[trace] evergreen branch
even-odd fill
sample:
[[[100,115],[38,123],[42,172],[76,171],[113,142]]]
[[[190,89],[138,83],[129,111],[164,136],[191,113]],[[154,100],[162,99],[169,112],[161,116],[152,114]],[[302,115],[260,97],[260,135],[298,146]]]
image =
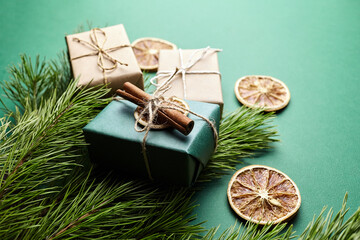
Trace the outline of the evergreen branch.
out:
[[[32,227],[26,219],[26,213],[34,219],[39,219],[38,213],[47,208],[47,201],[61,189],[61,183],[78,164],[72,158],[80,155],[80,149],[74,149],[74,145],[85,146],[81,129],[99,110],[97,108],[106,104],[106,100],[97,100],[108,91],[103,89],[98,91],[82,90],[75,97],[73,92],[77,91],[76,83],[72,83],[64,94],[58,99],[54,96],[43,102],[42,107],[29,111],[33,106],[31,102],[26,102],[25,110],[17,125],[11,128],[0,144],[0,191],[1,199],[0,212],[1,218],[0,235],[8,231],[8,226],[12,226],[12,229]],[[89,103],[84,110],[84,99]]]
[[[41,60],[39,56],[37,56],[34,64],[30,56],[20,55],[21,62],[18,66],[14,65],[9,68],[10,77],[10,81],[4,81],[2,87],[6,96],[10,99],[23,111],[26,104],[27,111],[36,110],[43,99],[47,99],[53,96],[60,96],[66,90],[71,78],[70,66],[67,59],[68,57],[66,52],[63,52],[57,56],[59,60],[47,62],[45,59]]]
[[[79,153],[83,148],[85,144],[83,139],[78,143],[76,133],[87,123],[76,118],[72,119],[76,116],[82,117],[86,112],[94,117],[98,111],[99,104],[93,104],[97,101],[104,104],[105,100],[100,100],[96,97],[85,95],[81,92],[74,96],[77,84],[73,83],[70,88],[71,94],[65,91],[64,96],[70,96],[74,104],[68,111],[63,112],[69,105],[62,97],[57,101],[47,101],[40,105],[35,114],[29,114],[26,110],[17,124],[11,129],[12,133],[2,144],[5,144],[14,139],[19,139],[25,126],[33,125],[25,136],[38,127],[40,132],[30,139],[25,152],[33,151],[30,157],[14,174],[5,179],[6,189],[12,189],[4,195],[0,209],[0,213],[3,223],[0,227],[0,236],[5,234],[11,239],[73,238],[73,236],[92,239],[98,236],[105,238],[128,238],[136,236],[140,238],[163,237],[171,235],[176,236],[191,232],[197,232],[201,230],[199,225],[187,225],[194,218],[186,216],[193,210],[188,191],[168,190],[157,190],[149,184],[131,183],[126,182],[112,185],[110,179],[98,182],[92,177],[84,177],[87,171],[82,170],[70,176],[67,186],[50,187],[49,185],[59,178],[53,176],[63,176],[60,180],[67,176],[59,172],[72,170],[71,164],[81,162],[83,155]],[[71,146],[77,149],[77,154],[71,154],[68,145],[54,143],[65,137],[65,132],[70,132],[72,141]],[[48,159],[42,150],[54,148],[55,146],[59,148],[57,154]],[[58,164],[68,166],[70,169],[54,169]],[[10,163],[14,159],[7,156],[3,163]],[[120,189],[126,191],[126,197],[121,199]],[[40,130],[46,130],[46,137],[41,138],[44,131]],[[45,127],[38,123],[48,122]],[[74,120],[78,125],[72,129]],[[36,148],[32,146],[31,142],[36,142]],[[25,191],[12,191],[20,188]],[[47,121],[43,119],[51,119],[54,121]],[[81,103],[82,107],[75,107]],[[75,99],[81,99],[80,103]],[[19,152],[17,156],[23,156]],[[19,184],[14,180],[20,180]],[[22,198],[17,200],[18,195]],[[133,192],[132,196],[129,192]]]
[[[1,120],[0,133],[0,190],[3,194],[0,200],[0,235],[5,239],[172,239],[197,239],[203,230],[200,224],[191,224],[195,217],[190,215],[195,205],[191,202],[192,189],[166,189],[141,181],[115,180],[109,177],[104,178],[81,166],[87,161],[85,154],[85,143],[81,130],[100,110],[109,101],[100,97],[107,93],[106,89],[93,90],[77,90],[75,81],[67,86],[68,76],[61,63],[51,72],[48,62],[41,71],[41,64],[33,66],[25,56],[23,62],[15,72],[19,72],[16,79],[7,83],[8,96],[21,104],[24,113],[16,112],[12,113],[16,121],[16,125],[12,125],[7,118]],[[208,180],[223,174],[234,166],[240,158],[249,156],[254,150],[267,148],[274,139],[276,132],[271,125],[271,115],[241,108],[221,121],[219,143],[222,145],[212,159],[203,180]],[[300,237],[304,239],[323,239],[330,237],[344,239],[355,239],[359,237],[359,209],[343,224],[345,207],[331,221],[331,215],[324,220],[314,220]],[[220,239],[291,239],[291,227],[285,231],[285,225],[261,228],[249,223],[242,229],[233,227],[222,234]],[[66,90],[38,88],[39,82],[45,82],[55,76],[66,86]],[[216,230],[212,229],[205,237],[214,239]],[[236,151],[225,148],[232,143]],[[21,166],[17,165],[25,158]]]
[[[120,239],[133,237],[144,238],[190,235],[201,230],[200,225],[188,225],[194,218],[187,215],[192,211],[191,198],[188,191],[168,190],[156,190],[152,185],[136,183],[130,184],[126,182],[112,185],[106,180],[98,182],[94,176],[83,177],[88,172],[84,169],[68,176],[84,159],[84,150],[85,142],[82,136],[81,129],[106,104],[107,100],[99,100],[105,90],[100,91],[83,90],[79,92],[76,88],[76,83],[72,83],[59,99],[55,93],[49,100],[44,97],[37,103],[36,108],[25,100],[24,113],[17,117],[17,124],[10,128],[10,134],[4,138],[0,145],[1,161],[2,189],[5,193],[1,199],[0,212],[1,219],[0,234],[12,239],[71,238],[75,235],[82,238],[94,238],[98,236],[105,238],[112,238],[117,235]],[[119,203],[119,189],[135,192],[130,197],[128,193],[123,201]],[[10,122],[2,125],[3,130],[8,129]],[[113,193],[117,194],[115,199],[111,197]],[[19,161],[24,163],[16,165]],[[21,160],[26,156],[26,161]]]
[[[304,232],[300,235],[299,240],[310,240],[314,239],[325,240],[353,240],[360,239],[360,206],[357,211],[343,224],[345,216],[349,209],[345,207],[346,205],[348,195],[346,192],[343,202],[342,206],[340,210],[332,220],[333,212],[331,208],[325,218],[323,217],[326,207],[324,207],[318,217],[313,219],[308,225]]]
[[[71,104],[65,108],[60,114],[55,117],[55,119],[51,125],[47,127],[39,138],[31,144],[31,148],[29,150],[25,155],[17,164],[13,170],[7,177],[11,176],[16,173],[16,172],[28,159],[32,154],[32,148],[38,145],[41,140],[46,137],[47,133],[47,131],[54,127],[57,123],[59,120],[59,118],[63,116],[73,105],[74,104]],[[0,200],[2,196],[2,192],[0,192]]]
[[[256,224],[247,221],[244,227],[241,223],[238,227],[236,223],[231,227],[227,229],[218,237],[215,236],[219,228],[214,228],[210,229],[208,233],[202,238],[205,240],[211,240],[215,239],[224,240],[246,240],[250,239],[255,240],[287,240],[293,238],[292,235],[293,234],[291,225],[285,232],[286,223],[273,226],[269,225],[262,227]]]
[[[235,170],[235,166],[240,163],[242,158],[248,157],[252,156],[260,150],[266,149],[271,147],[270,143],[278,141],[277,136],[277,132],[272,125],[273,113],[262,113],[261,110],[256,110],[244,107],[239,108],[222,119],[220,124],[218,146],[217,150],[200,176],[199,181],[209,181],[215,178],[219,178],[223,175]]]
[[[200,230],[199,226],[194,226],[188,225],[189,221],[186,217],[178,214],[176,210],[182,213],[191,212],[192,208],[188,206],[188,201],[189,197],[183,192],[176,193],[171,190],[169,194],[164,191],[158,190],[146,183],[132,182],[118,182],[114,184],[114,180],[108,179],[98,182],[91,178],[90,174],[86,177],[82,176],[67,186],[65,194],[62,192],[62,199],[52,206],[43,218],[38,224],[40,228],[31,228],[22,239],[30,239],[36,237],[40,239],[69,239],[73,238],[90,239],[127,239],[134,238],[138,239],[147,238],[153,239],[159,237],[165,237],[169,235],[177,236],[186,233]],[[46,234],[53,232],[50,236]]]
[[[346,206],[348,194],[346,192],[341,208],[334,218],[332,218],[333,212],[331,208],[325,218],[323,217],[326,207],[324,207],[318,217],[314,217],[300,236],[296,236],[294,231],[292,233],[292,224],[286,229],[286,223],[275,225],[276,226],[269,225],[262,227],[256,224],[248,222],[243,227],[241,223],[237,228],[236,224],[222,232],[219,237],[215,237],[219,228],[211,228],[203,238],[210,240],[214,239],[225,240],[243,240],[247,239],[260,240],[286,240],[296,238],[300,240],[356,240],[360,239],[360,209],[359,207],[351,217],[344,223],[345,216],[349,209]]]

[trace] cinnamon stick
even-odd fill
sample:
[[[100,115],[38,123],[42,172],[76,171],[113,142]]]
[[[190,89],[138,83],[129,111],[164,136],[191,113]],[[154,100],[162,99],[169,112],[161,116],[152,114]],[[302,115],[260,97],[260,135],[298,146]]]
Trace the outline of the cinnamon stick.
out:
[[[192,130],[194,125],[194,121],[189,118],[178,111],[171,109],[160,109],[158,112],[158,117],[160,121],[165,122],[169,124],[176,129],[185,135],[188,135]],[[123,90],[119,89],[115,92],[122,97],[142,107],[145,107],[147,101],[151,99],[151,95],[150,95],[134,85],[130,82],[126,82],[123,86]]]

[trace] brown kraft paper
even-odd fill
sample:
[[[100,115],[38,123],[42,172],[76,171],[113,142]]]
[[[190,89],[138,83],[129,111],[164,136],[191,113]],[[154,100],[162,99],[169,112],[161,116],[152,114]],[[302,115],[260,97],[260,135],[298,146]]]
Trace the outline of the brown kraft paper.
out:
[[[122,47],[122,48],[107,52],[111,57],[123,63],[127,64],[127,66],[117,63],[116,69],[103,71],[98,65],[98,53],[90,56],[82,56],[96,52],[96,49],[74,40],[76,38],[92,43],[90,36],[91,32],[90,31],[66,36],[66,41],[68,48],[71,65],[74,78],[79,78],[78,86],[94,86],[101,85],[107,82],[109,88],[112,88],[111,93],[122,87],[125,82],[130,82],[142,89],[144,88],[143,81],[143,75],[138,65],[125,30],[123,25],[122,24],[100,29],[106,33],[106,41],[103,46],[104,50],[124,45],[129,45],[129,47]],[[96,33],[100,47],[105,40],[105,36],[99,32]],[[114,64],[105,57],[103,61],[105,67],[110,67]],[[106,76],[106,82],[104,77],[104,73]]]
[[[186,99],[191,100],[219,104],[222,112],[223,107],[223,101],[221,85],[221,77],[219,74],[209,73],[205,74],[185,73],[186,83]],[[159,56],[159,65],[158,72],[165,71],[173,71],[181,66],[179,54],[179,50],[161,50]],[[190,71],[219,71],[217,52],[212,51],[205,54],[207,55],[188,70]],[[174,78],[171,84],[171,88],[163,95],[168,97],[175,96],[184,99],[184,90],[182,78],[182,74],[178,73]],[[182,50],[183,54],[183,62],[186,64],[195,50]],[[158,84],[160,84],[168,78],[159,76],[158,80]],[[202,52],[198,52],[199,56]]]

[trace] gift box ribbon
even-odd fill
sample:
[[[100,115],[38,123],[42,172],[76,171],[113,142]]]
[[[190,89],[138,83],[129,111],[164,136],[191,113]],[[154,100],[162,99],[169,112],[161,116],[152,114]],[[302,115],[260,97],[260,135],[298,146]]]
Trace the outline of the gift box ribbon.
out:
[[[126,66],[128,66],[128,64],[120,61],[112,57],[109,53],[120,49],[126,47],[131,47],[130,45],[126,44],[117,46],[110,48],[104,48],[104,46],[107,40],[106,32],[99,28],[93,28],[90,32],[90,36],[91,42],[80,39],[75,37],[73,40],[86,46],[94,50],[93,52],[72,58],[71,60],[73,60],[85,57],[98,55],[97,62],[97,64],[101,69],[103,73],[104,79],[104,84],[108,84],[107,83],[106,71],[110,71],[116,69],[118,66],[118,64]],[[98,38],[98,34],[102,34],[104,37],[104,39],[102,43],[100,43]],[[106,67],[104,63],[105,59],[111,63],[112,64],[110,67]]]
[[[191,70],[191,68],[203,59],[204,59],[206,54],[210,52],[220,52],[223,50],[219,49],[213,49],[208,46],[208,47],[194,51],[188,60],[188,61],[185,65],[183,58],[183,54],[182,49],[179,49],[180,67],[179,69],[178,67],[178,72],[175,74],[179,74],[183,75],[181,76],[183,84],[184,98],[185,99],[187,98],[186,91],[187,93],[186,80],[186,74],[218,74],[221,78],[221,73],[218,71],[206,71],[208,70],[199,71]],[[157,72],[156,76],[151,79],[150,82],[157,87],[161,86],[153,81],[157,80],[160,77],[169,77],[175,72],[173,71],[161,71]],[[201,53],[197,56],[196,56],[199,52]]]

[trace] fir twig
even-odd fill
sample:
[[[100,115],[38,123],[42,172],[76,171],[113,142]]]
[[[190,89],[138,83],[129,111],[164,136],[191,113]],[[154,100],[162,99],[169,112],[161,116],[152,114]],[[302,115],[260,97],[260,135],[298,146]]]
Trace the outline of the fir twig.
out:
[[[299,240],[310,240],[314,239],[325,240],[351,240],[360,239],[360,206],[357,210],[348,220],[344,223],[345,216],[349,209],[346,206],[348,195],[346,192],[343,202],[342,206],[339,212],[332,218],[333,214],[333,210],[331,208],[325,218],[323,217],[326,207],[324,207],[318,217],[313,219],[308,225],[304,232],[300,235]]]
[[[240,224],[240,225],[235,224],[220,234],[217,238],[216,235],[218,228],[214,228],[210,229],[208,233],[202,238],[205,240],[212,240],[216,239],[223,240],[245,240],[249,239],[256,240],[286,240],[291,239],[293,234],[292,229],[292,225],[285,231],[286,224],[280,224],[273,226],[269,225],[262,227],[256,224],[248,222],[244,225]]]
[[[193,208],[190,193],[186,190],[161,190],[151,185],[139,182],[119,182],[113,185],[109,179],[99,180],[85,169],[74,171],[84,160],[84,150],[85,142],[82,135],[81,128],[98,113],[108,100],[100,98],[108,91],[102,89],[94,91],[90,90],[78,91],[74,81],[59,98],[54,94],[49,99],[44,96],[34,105],[30,100],[24,101],[24,112],[17,117],[17,124],[11,127],[9,122],[4,119],[1,128],[2,141],[0,147],[1,189],[2,195],[0,207],[0,236],[4,236],[8,239],[29,239],[60,238],[64,239],[76,237],[81,238],[150,238],[181,237],[195,234],[201,230],[200,225],[188,225],[194,218],[189,215]]]
[[[187,224],[195,218],[189,216],[193,208],[190,193],[185,190],[162,190],[141,182],[119,182],[114,184],[108,179],[98,181],[90,173],[83,169],[69,175],[84,159],[83,153],[85,144],[80,128],[98,113],[99,107],[104,106],[108,100],[99,98],[108,91],[102,90],[83,90],[77,93],[76,83],[72,83],[64,94],[58,99],[52,98],[39,105],[37,110],[29,112],[25,110],[18,122],[11,130],[11,134],[0,143],[1,163],[1,189],[2,194],[0,209],[0,235],[5,236],[9,239],[41,239],[48,238],[55,239],[60,238],[64,239],[76,237],[93,239],[100,237],[105,239],[114,238],[152,238],[193,234],[201,231],[201,226]],[[4,135],[8,124],[4,123],[0,132]],[[17,165],[24,159],[23,155],[27,157],[23,164]]]
[[[191,201],[191,189],[163,189],[157,186],[139,181],[114,180],[108,177],[102,179],[81,165],[87,161],[84,154],[86,145],[80,129],[98,113],[108,100],[100,97],[107,93],[105,89],[77,91],[75,81],[68,85],[69,77],[67,68],[61,63],[51,71],[49,63],[32,65],[29,58],[24,56],[18,69],[10,70],[16,77],[5,85],[9,97],[20,104],[24,112],[13,112],[17,123],[13,126],[7,118],[1,119],[0,134],[0,193],[0,235],[4,239],[178,239],[192,239],[201,238],[198,234],[203,231],[200,224],[190,224],[194,217],[190,214],[195,206]],[[276,132],[271,125],[271,115],[241,108],[223,120],[220,129],[220,147],[210,163],[207,171],[202,179],[208,180],[221,175],[236,164],[242,157],[249,156],[255,150],[267,148],[274,139]],[[299,238],[305,239],[358,239],[360,208],[344,224],[346,197],[342,209],[331,221],[331,214],[324,220],[321,215],[313,221]],[[222,234],[220,239],[291,239],[291,227],[285,231],[285,225],[261,228],[251,223],[241,229],[234,226]],[[66,90],[60,88],[46,88],[45,82],[51,83],[54,76],[67,86]],[[205,237],[214,240],[216,230],[212,229]],[[227,149],[227,144],[232,144],[237,150]]]
[[[241,223],[237,228],[236,224],[222,232],[217,238],[216,235],[219,228],[213,228],[205,235],[204,239],[235,240],[245,240],[249,239],[258,240],[286,240],[296,238],[300,240],[356,240],[360,239],[360,209],[359,207],[351,217],[344,223],[345,216],[348,211],[346,207],[347,198],[347,194],[346,192],[341,208],[334,218],[332,218],[333,212],[331,208],[324,219],[323,215],[326,209],[325,206],[318,217],[314,217],[300,236],[296,236],[294,231],[293,233],[291,224],[286,230],[286,223],[273,226],[269,225],[262,228],[256,224],[248,222],[243,227]]]
[[[260,151],[271,147],[270,143],[278,141],[277,136],[277,132],[272,125],[273,113],[263,113],[259,110],[250,109],[245,107],[241,107],[239,108],[222,119],[220,125],[218,146],[217,150],[202,173],[200,177],[199,181],[209,181],[215,178],[218,178],[227,173],[234,170],[236,165],[240,163],[242,158],[249,157]]]
[[[108,91],[102,90],[95,92],[87,90],[80,91],[79,95],[74,96],[74,91],[78,91],[74,82],[58,100],[54,95],[35,110],[27,111],[28,107],[34,109],[32,103],[26,102],[24,113],[15,126],[9,129],[10,122],[4,125],[2,132],[9,131],[2,139],[0,146],[0,218],[0,234],[15,238],[17,235],[9,234],[9,225],[14,231],[33,227],[31,219],[39,219],[39,213],[48,207],[47,201],[57,192],[61,189],[61,184],[78,164],[74,159],[81,154],[81,146],[85,146],[82,134],[81,127],[90,120],[94,113],[98,112],[98,108],[107,102],[98,98]],[[89,104],[84,111],[84,101]]]
[[[10,99],[23,111],[26,105],[28,111],[36,110],[43,99],[47,99],[55,96],[59,97],[64,92],[68,85],[71,78],[70,66],[67,59],[68,55],[64,52],[58,55],[58,61],[53,61],[47,62],[44,58],[42,61],[38,55],[35,59],[35,64],[30,57],[25,55],[20,55],[21,62],[18,66],[14,65],[9,68],[10,77],[10,81],[4,81],[2,87],[6,96]]]

